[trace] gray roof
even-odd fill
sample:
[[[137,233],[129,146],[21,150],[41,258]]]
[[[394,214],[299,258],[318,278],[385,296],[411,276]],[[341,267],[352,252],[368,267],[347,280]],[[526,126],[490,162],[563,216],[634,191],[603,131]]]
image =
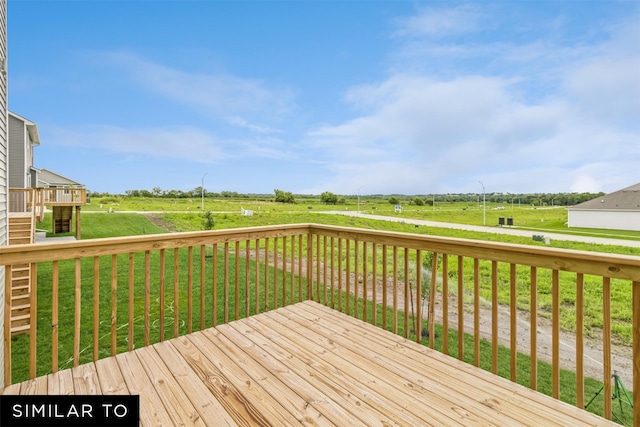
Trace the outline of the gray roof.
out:
[[[84,187],[84,185],[63,176],[52,171],[45,169],[40,169],[38,176],[38,186],[69,186]]]
[[[636,211],[640,211],[640,183],[631,186],[582,203],[569,208],[569,210],[615,210]]]

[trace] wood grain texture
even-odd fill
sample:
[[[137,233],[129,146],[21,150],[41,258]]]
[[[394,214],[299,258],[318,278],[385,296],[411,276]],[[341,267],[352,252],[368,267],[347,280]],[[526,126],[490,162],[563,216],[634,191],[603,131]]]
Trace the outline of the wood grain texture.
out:
[[[417,343],[312,301],[306,301],[236,321],[47,375],[0,390],[0,394],[140,394],[140,425],[275,426],[381,426],[469,426],[492,425],[501,426],[614,425],[610,421],[524,387]]]

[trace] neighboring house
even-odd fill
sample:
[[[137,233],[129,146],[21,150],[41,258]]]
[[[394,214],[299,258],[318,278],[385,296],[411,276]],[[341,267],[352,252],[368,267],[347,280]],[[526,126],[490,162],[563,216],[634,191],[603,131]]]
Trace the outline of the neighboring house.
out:
[[[8,134],[7,83],[7,72],[6,68],[7,60],[7,13],[6,0],[0,0],[0,246],[8,245]],[[5,284],[5,270],[3,266],[0,266],[0,330],[4,330]],[[0,388],[4,387],[4,340],[0,340]]]
[[[8,112],[9,119],[9,187],[12,188],[25,188],[36,187],[36,181],[32,170],[34,163],[34,148],[40,144],[40,142],[37,125],[31,121],[10,111]]]
[[[568,227],[591,228],[640,231],[640,183],[631,186],[568,208]]]
[[[79,238],[79,206],[85,203],[85,190],[82,184],[46,169],[39,169],[34,167],[34,148],[41,144],[36,123],[13,112],[9,112],[8,132],[9,136],[9,164],[10,212],[25,212],[31,210],[30,193],[21,190],[34,188],[36,192],[36,198],[33,203],[38,222],[42,220],[44,212],[44,206],[50,206],[53,214],[52,227],[54,233],[64,233],[72,231],[73,208],[76,207],[76,234]]]

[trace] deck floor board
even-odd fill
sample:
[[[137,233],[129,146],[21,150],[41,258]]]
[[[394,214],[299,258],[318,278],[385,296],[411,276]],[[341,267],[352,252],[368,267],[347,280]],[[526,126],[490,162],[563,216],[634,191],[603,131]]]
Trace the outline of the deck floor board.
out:
[[[311,301],[300,303],[180,337],[7,387],[0,394],[140,394],[140,424],[144,426],[170,425],[227,426],[361,426],[462,426],[485,425],[510,426],[612,426],[611,422],[411,341]]]

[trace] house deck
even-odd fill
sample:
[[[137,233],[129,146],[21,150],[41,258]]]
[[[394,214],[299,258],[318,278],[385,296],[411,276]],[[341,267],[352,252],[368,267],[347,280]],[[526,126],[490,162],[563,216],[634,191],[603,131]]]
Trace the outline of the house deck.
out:
[[[52,374],[5,388],[2,394],[140,394],[140,425],[171,425],[186,424],[220,426],[225,425],[392,425],[415,426],[528,425],[543,426],[616,425],[609,421],[519,385],[311,301],[307,301],[258,315]]]

